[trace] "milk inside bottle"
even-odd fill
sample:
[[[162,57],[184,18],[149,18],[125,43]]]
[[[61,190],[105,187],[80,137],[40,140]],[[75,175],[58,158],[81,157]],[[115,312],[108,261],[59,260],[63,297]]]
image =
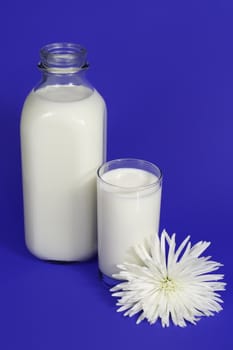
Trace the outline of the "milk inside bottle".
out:
[[[21,143],[24,207],[25,235],[26,244],[31,253],[42,259],[64,261],[79,261],[88,259],[96,253],[97,246],[96,239],[97,230],[96,205],[96,171],[105,159],[106,108],[104,100],[97,91],[87,81],[85,77],[86,63],[86,51],[78,45],[68,43],[48,44],[41,49],[41,62],[38,66],[42,72],[42,79],[38,86],[31,91],[24,103],[21,120]]]

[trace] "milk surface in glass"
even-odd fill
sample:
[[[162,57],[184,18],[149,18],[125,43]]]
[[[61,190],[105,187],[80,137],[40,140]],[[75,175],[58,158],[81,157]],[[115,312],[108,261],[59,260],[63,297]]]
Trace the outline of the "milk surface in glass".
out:
[[[26,244],[30,251],[35,255],[43,259],[68,261],[77,260],[84,260],[96,253],[96,170],[104,160],[105,104],[102,98],[97,91],[84,86],[69,85],[50,85],[31,92],[25,102],[22,114],[21,125],[21,142],[23,177],[25,230]]]
[[[132,246],[143,241],[158,232],[159,225],[161,194],[161,184],[157,176],[148,171],[132,168],[119,168],[105,172],[98,181],[98,245],[99,267],[100,271],[107,276],[111,277],[113,274],[118,272],[116,265],[124,262],[127,258],[128,253],[131,253]]]

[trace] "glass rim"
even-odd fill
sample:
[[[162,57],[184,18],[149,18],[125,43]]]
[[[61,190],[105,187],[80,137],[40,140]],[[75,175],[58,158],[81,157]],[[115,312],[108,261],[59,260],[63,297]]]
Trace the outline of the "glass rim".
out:
[[[149,189],[161,184],[163,178],[163,174],[161,170],[158,166],[151,162],[146,160],[134,158],[121,158],[117,159],[114,159],[103,163],[97,170],[97,178],[106,185],[116,189],[117,188],[128,192],[135,191],[141,191]],[[157,171],[158,171],[159,175],[155,181],[149,184],[145,185],[130,187],[126,187],[118,185],[113,184],[103,179],[103,174],[101,175],[100,173],[103,168],[108,165],[110,165],[116,163],[121,163],[122,161],[127,162],[136,162],[149,166]],[[133,167],[130,168],[144,170],[144,169]],[[156,175],[151,172],[152,174],[156,176]],[[117,167],[120,168],[122,167]]]

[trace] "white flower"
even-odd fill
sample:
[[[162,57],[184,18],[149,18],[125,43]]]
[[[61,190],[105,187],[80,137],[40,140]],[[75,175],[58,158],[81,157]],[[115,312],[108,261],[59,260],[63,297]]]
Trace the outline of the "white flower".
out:
[[[190,236],[187,237],[176,250],[175,233],[170,237],[164,229],[160,237],[157,235],[148,243],[138,245],[133,248],[140,261],[138,264],[126,262],[118,266],[120,272],[112,277],[124,281],[111,289],[112,295],[119,298],[117,304],[119,307],[118,312],[125,311],[124,316],[132,316],[140,312],[137,324],[146,318],[151,325],[161,318],[162,327],[169,326],[170,319],[176,325],[182,327],[186,327],[186,321],[196,324],[201,316],[213,316],[215,312],[222,310],[221,303],[223,302],[220,295],[215,292],[225,290],[226,283],[218,281],[223,279],[224,275],[210,273],[219,269],[222,264],[210,260],[211,256],[205,257],[200,257],[210,244],[210,242],[201,241],[191,247]]]

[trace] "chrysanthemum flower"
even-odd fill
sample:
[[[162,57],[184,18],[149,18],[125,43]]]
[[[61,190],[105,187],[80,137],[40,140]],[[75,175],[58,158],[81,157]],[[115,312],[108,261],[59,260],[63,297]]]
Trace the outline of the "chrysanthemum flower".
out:
[[[119,298],[117,304],[119,307],[118,312],[125,311],[124,316],[132,316],[140,312],[140,314],[137,320],[137,324],[146,319],[151,325],[160,319],[163,327],[169,326],[170,320],[176,325],[182,327],[186,326],[187,321],[195,324],[200,320],[201,316],[213,316],[215,312],[222,310],[221,303],[223,302],[220,295],[215,292],[225,290],[225,282],[218,282],[223,279],[224,275],[211,272],[218,270],[222,264],[210,260],[211,256],[205,257],[200,257],[210,244],[210,242],[201,241],[191,247],[190,236],[185,239],[176,250],[175,233],[170,237],[164,229],[160,237],[157,235],[149,242],[135,246],[134,250],[140,263],[124,263],[118,266],[120,272],[112,277],[124,281],[111,289],[112,295]]]

